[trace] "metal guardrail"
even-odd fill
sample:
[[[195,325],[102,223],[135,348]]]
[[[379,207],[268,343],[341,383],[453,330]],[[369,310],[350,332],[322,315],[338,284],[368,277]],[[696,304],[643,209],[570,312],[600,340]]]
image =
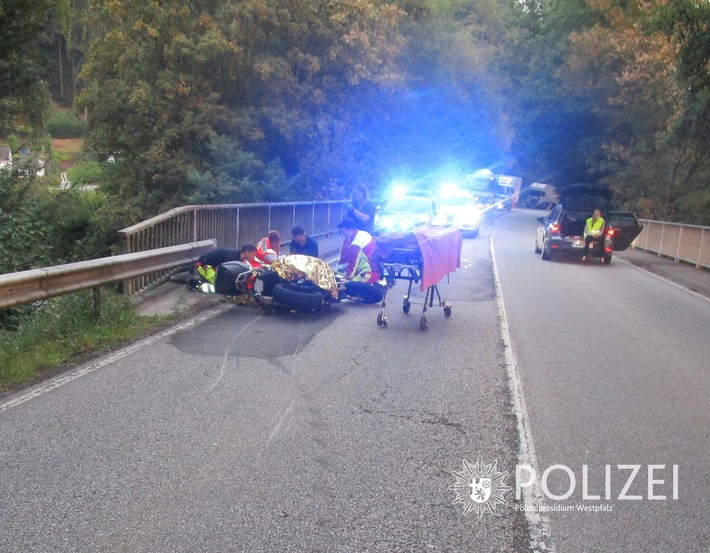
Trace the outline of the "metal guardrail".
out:
[[[641,219],[640,220],[644,226],[642,231],[632,244],[633,247],[673,259],[677,262],[681,261],[693,264],[697,268],[705,268],[710,269],[710,227]]]
[[[217,247],[238,248],[245,243],[255,243],[262,238],[273,228],[283,236],[288,238],[295,223],[303,225],[307,234],[317,236],[335,232],[343,214],[343,201],[323,201],[319,202],[303,202],[183,206],[119,231],[124,240],[123,253],[132,253],[212,238],[216,240]],[[161,278],[160,274],[146,274],[124,283],[124,292],[130,295],[137,293]]]
[[[169,273],[172,269],[195,262],[199,256],[215,247],[215,240],[203,240],[203,241],[147,251],[67,264],[0,275],[0,308],[7,308],[90,289],[95,289],[108,284],[146,274]]]

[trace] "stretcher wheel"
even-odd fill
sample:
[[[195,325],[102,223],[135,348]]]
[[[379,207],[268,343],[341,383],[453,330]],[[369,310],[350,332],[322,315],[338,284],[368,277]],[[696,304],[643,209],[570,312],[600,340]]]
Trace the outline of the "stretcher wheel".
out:
[[[428,328],[427,323],[426,316],[424,315],[423,314],[420,320],[420,330],[424,331],[425,330]]]
[[[452,312],[452,310],[451,306],[448,306],[448,305],[444,307],[444,314],[446,318],[449,318],[451,316]]]
[[[403,303],[402,309],[405,314],[408,314],[411,308],[411,303],[407,300],[405,299]]]
[[[380,312],[377,317],[377,325],[380,327],[384,326],[385,327],[387,326],[387,322],[382,312]]]

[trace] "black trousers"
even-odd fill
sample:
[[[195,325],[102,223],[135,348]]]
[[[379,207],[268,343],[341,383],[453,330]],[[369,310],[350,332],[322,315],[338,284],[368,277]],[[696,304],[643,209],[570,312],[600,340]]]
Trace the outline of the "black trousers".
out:
[[[603,251],[603,242],[604,238],[603,235],[596,237],[589,235],[585,237],[585,239],[584,256],[588,256],[591,243],[591,242],[595,241],[600,243],[602,248],[602,253]]]
[[[352,296],[358,298],[358,300],[364,303],[377,303],[381,301],[384,295],[385,288],[382,285],[375,283],[370,284],[361,282],[346,282],[343,296]]]

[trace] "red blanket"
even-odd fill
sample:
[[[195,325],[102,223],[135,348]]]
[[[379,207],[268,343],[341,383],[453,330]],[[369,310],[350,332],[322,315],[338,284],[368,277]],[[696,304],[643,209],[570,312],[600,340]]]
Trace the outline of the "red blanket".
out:
[[[422,271],[421,290],[439,283],[443,277],[460,267],[461,251],[463,241],[460,231],[456,228],[426,227],[419,227],[408,234],[396,233],[386,234],[377,238],[377,251],[382,260],[386,262],[393,250],[401,248],[412,249],[417,247],[421,255],[422,261]]]

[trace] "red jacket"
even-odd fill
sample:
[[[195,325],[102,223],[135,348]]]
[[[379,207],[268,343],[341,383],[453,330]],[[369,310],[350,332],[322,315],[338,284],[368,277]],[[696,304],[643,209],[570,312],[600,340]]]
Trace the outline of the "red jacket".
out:
[[[279,248],[274,248],[271,243],[267,236],[258,242],[256,246],[257,250],[256,255],[256,259],[262,264],[269,264],[272,262],[267,259],[267,250],[271,250],[278,254],[279,252]]]

